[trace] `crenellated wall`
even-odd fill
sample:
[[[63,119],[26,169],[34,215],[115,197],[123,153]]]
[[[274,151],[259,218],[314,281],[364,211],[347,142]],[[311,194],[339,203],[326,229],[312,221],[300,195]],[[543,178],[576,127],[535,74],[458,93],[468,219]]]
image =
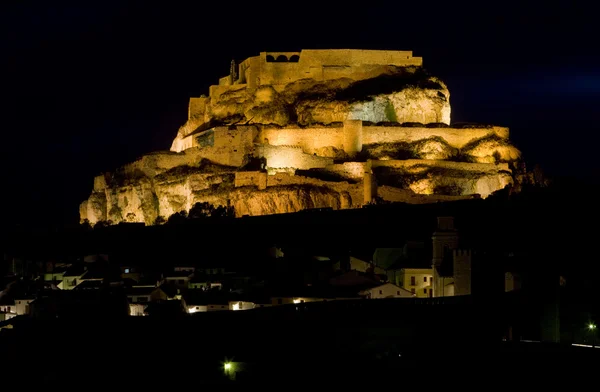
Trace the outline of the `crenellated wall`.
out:
[[[412,51],[361,50],[357,49],[334,49],[332,50],[303,50],[299,52],[262,52],[241,62],[238,66],[237,77],[233,84],[229,75],[219,79],[219,86],[225,86],[229,85],[253,88],[263,85],[270,85],[279,86],[288,84],[301,79],[327,80],[341,78],[348,78],[359,80],[376,77],[382,74],[394,72],[396,67],[422,66],[422,57],[412,57]],[[211,87],[211,93],[220,91]]]

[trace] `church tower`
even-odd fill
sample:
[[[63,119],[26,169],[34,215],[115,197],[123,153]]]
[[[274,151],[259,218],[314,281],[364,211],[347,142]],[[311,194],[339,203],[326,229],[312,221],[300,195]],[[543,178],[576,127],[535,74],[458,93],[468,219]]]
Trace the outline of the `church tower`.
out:
[[[433,281],[433,297],[440,297],[450,295],[454,295],[452,287],[452,293],[446,292],[445,287],[447,283],[453,282],[452,260],[453,250],[457,249],[459,240],[458,232],[454,226],[454,217],[437,217],[437,228],[432,237],[432,244],[433,248],[432,257]]]

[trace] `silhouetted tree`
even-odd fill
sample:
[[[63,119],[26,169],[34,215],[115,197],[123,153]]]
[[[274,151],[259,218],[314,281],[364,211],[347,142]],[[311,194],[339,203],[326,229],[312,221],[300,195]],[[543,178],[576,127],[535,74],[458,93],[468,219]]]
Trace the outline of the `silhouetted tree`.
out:
[[[99,229],[107,227],[112,225],[114,223],[110,220],[106,220],[108,221],[100,221],[96,222],[96,223],[93,228],[95,229]]]
[[[188,216],[189,219],[199,219],[208,217],[212,216],[214,210],[214,206],[207,202],[201,202],[203,203],[197,202],[190,210]]]
[[[88,219],[84,219],[83,222],[80,223],[80,228],[86,231],[92,230],[93,227],[92,226]]]
[[[166,223],[166,219],[162,216],[157,216],[157,217],[154,222],[154,225],[161,225]]]
[[[187,219],[187,212],[184,210],[173,214],[168,218],[167,223],[168,224],[177,224],[185,222]]]

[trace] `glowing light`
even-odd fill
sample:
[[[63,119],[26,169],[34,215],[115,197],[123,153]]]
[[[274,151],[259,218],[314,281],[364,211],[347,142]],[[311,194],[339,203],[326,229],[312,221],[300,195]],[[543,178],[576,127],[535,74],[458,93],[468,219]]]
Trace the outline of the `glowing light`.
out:
[[[228,371],[232,370],[232,363],[228,362],[227,361],[224,365],[224,370],[227,371]]]
[[[240,310],[240,303],[238,302],[239,303],[235,303],[232,305],[232,309],[235,310],[233,311]]]
[[[301,302],[302,301],[298,299],[294,299],[293,302],[295,304],[297,304]]]
[[[596,325],[592,323],[591,322],[588,326],[588,327],[590,330],[594,330],[596,327]]]

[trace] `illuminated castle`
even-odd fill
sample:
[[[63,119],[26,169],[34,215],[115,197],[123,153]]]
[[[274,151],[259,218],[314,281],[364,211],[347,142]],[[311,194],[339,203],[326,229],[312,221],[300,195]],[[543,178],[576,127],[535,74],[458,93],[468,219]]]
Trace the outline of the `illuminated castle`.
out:
[[[420,57],[413,57],[410,51],[342,50],[303,50],[299,52],[263,52],[239,63],[231,62],[230,73],[209,89],[209,96],[190,98],[188,120],[179,130],[169,152],[158,152],[141,157],[138,161],[96,178],[92,195],[80,207],[81,220],[118,222],[122,221],[154,223],[157,217],[165,218],[176,212],[189,209],[197,202],[234,206],[237,216],[293,212],[308,208],[356,208],[376,200],[395,202],[422,203],[486,196],[513,183],[520,152],[508,142],[508,128],[493,126],[450,126],[450,94],[445,84],[425,71]]]

